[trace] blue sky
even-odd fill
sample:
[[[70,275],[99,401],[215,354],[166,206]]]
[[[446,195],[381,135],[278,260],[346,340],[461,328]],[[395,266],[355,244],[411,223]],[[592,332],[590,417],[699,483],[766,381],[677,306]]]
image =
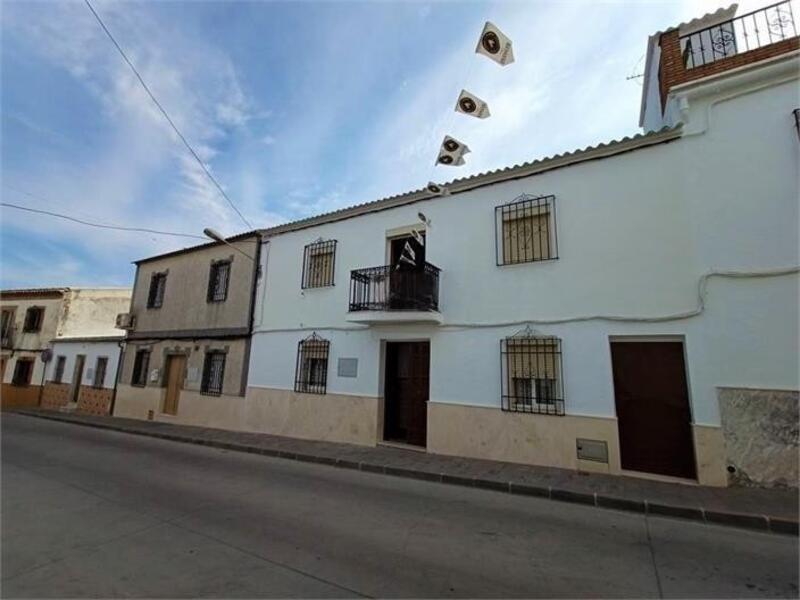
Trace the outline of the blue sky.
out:
[[[443,181],[637,133],[640,86],[624,77],[642,69],[648,34],[722,6],[722,2],[396,2],[112,2],[96,0],[93,4],[174,120],[242,211],[255,226],[267,226],[422,187],[429,179]],[[109,223],[198,234],[208,225],[229,235],[247,229],[210,184],[152,104],[82,1],[2,3],[2,189],[3,201]],[[188,239],[98,230],[5,208],[0,213],[2,256],[0,283],[3,288],[52,285],[131,285],[132,260],[192,244]],[[479,31],[488,17],[513,39],[516,62],[505,69],[473,53]],[[472,149],[463,168],[431,167],[445,132],[465,141]],[[452,109],[462,86],[488,101],[493,116],[484,122],[455,114]]]

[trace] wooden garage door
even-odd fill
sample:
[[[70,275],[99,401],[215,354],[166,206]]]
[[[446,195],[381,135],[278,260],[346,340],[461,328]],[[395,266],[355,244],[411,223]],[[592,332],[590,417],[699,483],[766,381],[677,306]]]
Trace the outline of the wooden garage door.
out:
[[[627,341],[611,343],[613,375],[620,441],[621,461],[623,469],[694,479],[696,474],[683,346],[682,342],[646,342]]]

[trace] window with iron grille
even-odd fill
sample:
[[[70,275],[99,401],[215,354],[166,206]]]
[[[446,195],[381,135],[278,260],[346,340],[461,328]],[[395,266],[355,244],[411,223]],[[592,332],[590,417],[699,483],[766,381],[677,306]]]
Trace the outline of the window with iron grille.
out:
[[[31,379],[34,365],[34,359],[26,358],[18,358],[15,367],[12,380],[12,384],[16,386],[27,386],[31,383]]]
[[[226,352],[215,350],[206,352],[204,362],[201,389],[201,393],[205,395],[221,395],[223,388],[224,375],[226,356]]]
[[[150,350],[137,350],[135,356],[132,376],[131,381],[131,385],[145,387],[147,380],[147,374],[149,366]]]
[[[58,356],[56,360],[55,369],[53,380],[54,383],[62,383],[66,364],[66,356]]]
[[[536,197],[524,194],[509,203],[495,207],[496,229],[496,261],[498,266],[548,260],[558,258],[555,210],[555,196]]]
[[[150,287],[148,295],[147,308],[160,308],[163,304],[167,277],[167,273],[154,273],[151,277]]]
[[[305,246],[304,251],[302,281],[302,289],[331,286],[334,285],[334,276],[335,256],[337,240],[330,240],[326,241],[319,241]]]
[[[93,386],[96,388],[102,388],[104,384],[106,375],[108,359],[107,357],[97,357],[96,364],[94,373],[94,377]]]
[[[553,415],[565,415],[564,406],[561,343],[560,338],[523,335],[517,335],[501,340],[502,409],[506,411]]]
[[[326,393],[328,362],[330,342],[321,338],[315,333],[298,343],[298,348],[295,379],[295,392],[322,394]]]
[[[23,329],[24,332],[40,332],[43,319],[44,311],[44,307],[31,307],[27,309]]]
[[[216,261],[212,263],[210,268],[207,295],[207,302],[222,302],[226,300],[227,296],[231,264],[231,260],[226,260]]]

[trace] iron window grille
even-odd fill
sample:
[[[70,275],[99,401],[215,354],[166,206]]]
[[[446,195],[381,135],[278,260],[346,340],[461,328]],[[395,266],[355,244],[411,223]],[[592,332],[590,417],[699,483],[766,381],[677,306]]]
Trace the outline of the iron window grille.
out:
[[[131,385],[135,386],[144,387],[147,381],[147,374],[149,366],[150,352],[149,350],[137,350],[134,360],[133,372],[131,381]]]
[[[154,273],[151,277],[150,286],[148,296],[147,308],[160,308],[163,304],[167,277],[167,273]]]
[[[799,139],[800,137],[800,108],[795,108],[793,111],[795,126]]]
[[[66,356],[58,356],[56,360],[54,376],[53,381],[55,383],[62,383],[65,370],[66,362]]]
[[[556,337],[533,336],[526,332],[522,335],[517,335],[501,340],[501,404],[504,411],[563,416],[565,412],[564,403],[561,340]]]
[[[102,388],[104,384],[106,376],[108,357],[97,357],[94,375],[93,387],[98,388]]]
[[[216,261],[212,263],[210,268],[207,295],[207,302],[224,302],[227,298],[228,288],[231,265],[231,260],[226,260]]]
[[[44,307],[31,307],[27,309],[23,329],[24,332],[37,332],[41,330],[44,312]]]
[[[29,358],[18,358],[15,367],[12,380],[12,384],[16,386],[26,386],[30,385],[34,364],[34,360]]]
[[[298,347],[294,389],[297,392],[317,394],[325,394],[326,390],[330,342],[313,333],[312,335],[298,343]]]
[[[201,394],[218,396],[222,395],[226,357],[226,353],[223,351],[215,350],[206,352],[204,362],[201,389]]]
[[[558,259],[556,225],[555,196],[534,196],[523,194],[509,203],[495,207],[496,243],[496,263],[499,266]]]
[[[335,257],[337,240],[333,240],[323,241],[321,240],[305,246],[304,251],[302,280],[301,289],[324,287],[334,285],[335,265]]]

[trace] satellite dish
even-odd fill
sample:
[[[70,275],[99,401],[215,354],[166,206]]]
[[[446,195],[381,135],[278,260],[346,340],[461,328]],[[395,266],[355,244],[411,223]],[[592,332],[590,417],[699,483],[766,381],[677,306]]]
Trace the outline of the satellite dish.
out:
[[[47,349],[43,350],[40,355],[40,360],[41,358],[42,362],[47,363],[51,361],[53,357],[53,353],[52,349]]]

